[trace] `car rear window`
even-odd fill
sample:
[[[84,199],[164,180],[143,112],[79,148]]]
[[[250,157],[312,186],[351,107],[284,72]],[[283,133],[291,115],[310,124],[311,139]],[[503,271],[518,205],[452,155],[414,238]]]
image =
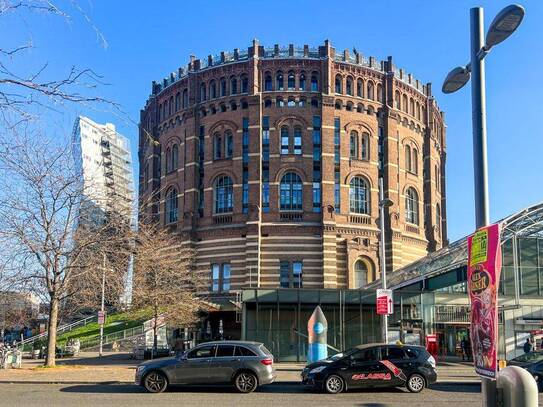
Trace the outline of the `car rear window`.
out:
[[[233,345],[219,345],[217,350],[216,357],[230,357],[234,356],[234,352],[235,346]]]
[[[271,356],[273,354],[263,345],[261,345],[260,348],[264,353]]]
[[[256,354],[252,351],[249,349],[243,346],[236,346],[235,352],[235,356],[256,356]]]

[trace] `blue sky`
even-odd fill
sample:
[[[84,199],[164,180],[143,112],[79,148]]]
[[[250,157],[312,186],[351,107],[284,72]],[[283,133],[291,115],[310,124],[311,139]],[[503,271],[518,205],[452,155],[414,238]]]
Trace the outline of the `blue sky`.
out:
[[[383,59],[392,54],[395,64],[424,82],[431,82],[439,105],[446,113],[447,133],[447,209],[449,238],[453,241],[474,230],[471,114],[471,99],[469,86],[452,95],[443,95],[440,90],[443,78],[452,67],[469,62],[469,8],[478,5],[484,6],[487,26],[498,11],[509,3],[502,1],[483,1],[478,4],[470,1],[359,1],[355,2],[285,1],[133,1],[81,0],[80,6],[104,36],[109,46],[102,46],[93,29],[67,0],[64,4],[73,17],[68,24],[55,17],[31,16],[24,19],[9,18],[0,23],[0,37],[13,44],[31,38],[35,48],[14,62],[24,70],[49,62],[45,75],[51,77],[62,75],[73,65],[90,68],[102,75],[108,85],[100,88],[104,96],[120,103],[134,123],[119,117],[107,109],[93,110],[78,106],[52,118],[55,132],[70,132],[75,113],[85,114],[100,122],[115,122],[121,132],[131,139],[135,163],[137,154],[137,120],[150,91],[152,80],[161,78],[187,63],[190,53],[202,58],[221,51],[247,47],[253,38],[258,38],[263,45],[290,44],[317,46],[328,38],[338,50],[357,48],[362,54]],[[491,220],[496,220],[543,199],[543,141],[540,121],[543,117],[542,88],[543,44],[543,1],[531,0],[520,3],[527,9],[524,22],[514,35],[494,49],[486,58],[490,200]]]

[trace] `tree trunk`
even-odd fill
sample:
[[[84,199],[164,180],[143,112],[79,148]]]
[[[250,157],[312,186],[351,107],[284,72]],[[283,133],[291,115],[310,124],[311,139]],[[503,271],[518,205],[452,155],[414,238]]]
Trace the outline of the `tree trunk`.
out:
[[[45,366],[51,367],[56,365],[56,353],[57,331],[58,318],[59,304],[59,300],[52,296],[49,313],[48,330],[48,345]]]
[[[157,324],[158,318],[155,314],[154,322],[153,333],[153,346],[152,355],[156,353],[157,351],[158,344],[157,335]]]

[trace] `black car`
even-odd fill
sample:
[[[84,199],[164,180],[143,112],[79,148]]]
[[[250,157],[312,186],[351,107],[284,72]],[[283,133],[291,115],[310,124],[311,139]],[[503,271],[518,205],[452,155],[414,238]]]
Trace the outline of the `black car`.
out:
[[[523,368],[533,375],[537,382],[539,387],[541,387],[543,380],[543,351],[535,351],[526,353],[507,362],[507,366],[518,366]]]
[[[302,372],[302,383],[317,389],[322,389],[329,393],[339,393],[348,389],[370,387],[395,387],[404,386],[411,392],[418,393],[430,384],[437,380],[437,376],[435,360],[424,347],[407,345],[368,344],[358,346],[352,349],[335,355],[327,359],[310,364]]]

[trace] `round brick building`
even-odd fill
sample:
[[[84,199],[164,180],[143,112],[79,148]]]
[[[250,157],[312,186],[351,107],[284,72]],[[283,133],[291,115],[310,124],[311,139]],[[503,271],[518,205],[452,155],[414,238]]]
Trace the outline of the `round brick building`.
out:
[[[390,57],[385,62],[347,51],[337,52],[327,41],[320,47],[262,47],[255,41],[246,51],[236,50],[202,60],[191,57],[190,63],[160,82],[153,82],[151,94],[141,114],[139,146],[140,172],[140,203],[163,224],[181,235],[184,243],[196,249],[196,267],[210,276],[209,292],[229,293],[248,287],[277,288],[358,288],[378,277],[380,268],[379,241],[379,177],[383,178],[384,196],[392,201],[392,206],[386,208],[385,227],[387,270],[394,270],[418,259],[446,244],[445,187],[445,130],[444,117],[431,93],[431,84],[423,84],[394,65]]]

